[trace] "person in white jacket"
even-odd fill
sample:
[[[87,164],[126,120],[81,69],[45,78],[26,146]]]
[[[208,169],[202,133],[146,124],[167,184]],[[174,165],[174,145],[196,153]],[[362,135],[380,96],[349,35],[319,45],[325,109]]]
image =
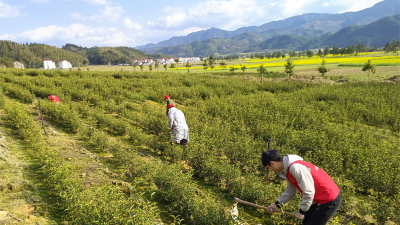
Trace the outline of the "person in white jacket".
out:
[[[290,201],[296,194],[298,189],[303,195],[302,200],[299,206],[299,210],[296,214],[296,218],[303,220],[303,225],[325,225],[337,210],[341,203],[341,197],[340,190],[328,174],[322,169],[310,163],[303,161],[303,158],[297,155],[287,155],[282,157],[277,150],[271,149],[263,152],[261,159],[264,166],[279,174],[280,177],[287,180],[287,187],[284,193],[278,198],[276,202],[268,207],[267,211],[271,213],[282,205]]]
[[[189,129],[185,119],[184,113],[177,109],[176,109],[174,105],[170,104],[168,107],[168,129],[171,130],[174,137],[173,140],[174,142],[183,145],[181,146],[186,146],[190,140],[189,137]]]

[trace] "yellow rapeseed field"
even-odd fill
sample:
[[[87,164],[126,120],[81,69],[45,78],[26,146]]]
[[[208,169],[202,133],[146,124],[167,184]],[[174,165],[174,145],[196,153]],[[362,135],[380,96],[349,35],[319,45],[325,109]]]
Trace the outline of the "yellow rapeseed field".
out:
[[[371,63],[380,66],[384,66],[385,64],[394,65],[400,65],[400,56],[395,55],[379,56],[345,57],[335,57],[329,54],[325,59],[326,63],[330,64],[349,65],[356,66],[365,64],[368,60],[371,60]],[[266,67],[276,67],[283,66],[288,58],[287,56],[285,59],[279,58],[281,59],[263,59],[243,60],[241,65],[246,65],[248,69],[259,67],[262,63]],[[296,65],[316,65],[321,64],[323,58],[317,57],[319,56],[315,56],[311,58],[306,57],[298,58],[292,58],[293,63]],[[228,69],[231,67],[240,68],[239,64],[235,65],[229,65],[225,68]],[[216,64],[214,69],[224,69]],[[204,67],[192,67],[189,69],[201,69]],[[184,68],[176,68],[179,69],[187,69],[183,67]],[[361,55],[367,55],[365,53]]]

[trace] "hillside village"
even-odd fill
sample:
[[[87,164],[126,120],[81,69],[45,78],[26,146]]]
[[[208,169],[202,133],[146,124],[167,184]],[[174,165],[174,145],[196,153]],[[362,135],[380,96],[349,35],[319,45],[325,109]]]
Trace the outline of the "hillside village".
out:
[[[167,64],[176,63],[199,62],[201,61],[200,57],[177,57],[173,58],[168,58],[154,59],[156,60],[150,59],[145,59],[133,60],[132,63],[133,64],[137,63],[139,65],[146,65],[155,64],[156,62],[159,64]],[[204,60],[206,57],[203,58],[203,59]]]

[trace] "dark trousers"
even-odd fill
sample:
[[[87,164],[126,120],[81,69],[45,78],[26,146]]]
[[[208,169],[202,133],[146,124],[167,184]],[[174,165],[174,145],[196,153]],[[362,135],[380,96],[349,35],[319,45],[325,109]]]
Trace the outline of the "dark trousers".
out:
[[[340,191],[338,195],[333,201],[327,203],[318,205],[319,204],[313,203],[310,208],[307,212],[306,211],[305,217],[303,220],[303,225],[325,225],[331,218],[337,210],[341,204],[341,196]]]

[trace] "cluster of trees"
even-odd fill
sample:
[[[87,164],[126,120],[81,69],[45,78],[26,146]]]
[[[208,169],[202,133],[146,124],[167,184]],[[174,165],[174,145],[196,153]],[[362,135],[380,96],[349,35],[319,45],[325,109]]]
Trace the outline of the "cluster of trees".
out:
[[[21,44],[14,42],[8,41],[4,41],[0,40],[0,57],[9,59],[2,59],[2,65],[3,63],[8,67],[13,67],[12,63],[9,62],[17,61],[24,64],[25,68],[39,68],[43,66],[43,59],[49,59],[57,63],[62,60],[66,60],[70,62],[73,66],[78,66],[80,62],[83,65],[89,62],[87,58],[81,55],[68,51],[52,46],[42,44],[32,43],[26,43]]]
[[[389,52],[393,53],[393,56],[396,52],[398,55],[398,51],[400,51],[400,41],[395,41],[395,40],[391,43],[387,42],[387,43],[383,49],[386,54],[391,53]]]
[[[72,44],[67,44],[64,46],[62,46],[63,49],[80,54],[81,55],[88,58],[91,64],[98,64],[98,65],[111,63],[112,64],[131,64],[133,59],[146,58],[146,54],[136,49],[131,48],[127,47],[101,47],[95,46],[90,48],[79,46]]]
[[[313,57],[314,55],[318,55],[321,58],[325,57],[326,55],[331,54],[335,56],[345,57],[352,56],[356,56],[360,53],[370,50],[362,44],[357,45],[353,45],[341,48],[334,46],[331,49],[327,47],[323,48],[325,49],[320,49],[316,52],[309,50],[297,51],[288,52],[287,54],[290,58]],[[273,58],[284,58],[287,56],[283,53],[276,51],[278,52],[261,53],[251,54],[249,58],[257,58],[261,59],[268,58],[268,59]],[[395,53],[395,52],[399,51],[400,47],[400,42],[393,41],[393,44],[387,43],[384,49],[386,53],[391,52]]]
[[[216,57],[216,60],[229,60],[227,61],[237,60],[241,57],[240,56],[235,54],[236,55],[232,55],[222,56]]]
[[[161,54],[160,53],[148,54],[136,49],[128,47],[101,47],[95,46],[90,48],[79,46],[72,44],[67,44],[64,46],[62,46],[63,49],[78,53],[83,56],[88,58],[91,64],[95,64],[99,65],[103,64],[107,64],[109,63],[114,65],[117,64],[127,64],[131,65],[133,59],[142,59],[147,58],[156,59],[168,57]]]
[[[282,53],[279,51],[275,52],[271,53],[271,52],[263,54],[264,53],[256,53],[255,55],[251,54],[250,57],[251,59],[256,58],[262,59],[267,58],[267,59],[274,58],[284,58],[287,56],[282,52]]]

